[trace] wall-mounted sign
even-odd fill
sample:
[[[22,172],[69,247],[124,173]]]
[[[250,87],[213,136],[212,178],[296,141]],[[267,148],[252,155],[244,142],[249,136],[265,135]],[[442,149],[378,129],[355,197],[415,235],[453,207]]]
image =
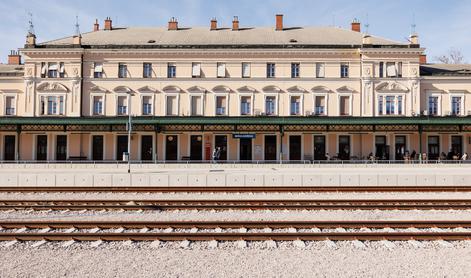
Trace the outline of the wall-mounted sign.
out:
[[[256,136],[256,134],[232,134],[234,139],[254,139]]]

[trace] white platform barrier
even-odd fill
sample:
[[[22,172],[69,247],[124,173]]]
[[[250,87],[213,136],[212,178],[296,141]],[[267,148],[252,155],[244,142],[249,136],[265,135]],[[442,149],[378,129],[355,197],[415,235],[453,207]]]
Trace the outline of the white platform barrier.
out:
[[[209,186],[214,187],[223,186],[467,186],[471,185],[471,174],[435,174],[425,173],[413,174],[409,173],[401,174],[383,174],[367,173],[363,174],[345,173],[334,174],[330,173],[315,174],[309,173],[279,173],[273,174],[255,173],[251,174],[247,173],[177,173],[173,174],[139,173],[128,174],[124,173],[58,173],[51,172],[47,173],[0,173],[0,186],[8,187],[15,186],[30,187],[53,186],[76,186],[81,187],[92,186],[96,187],[109,186],[121,187],[136,186]]]

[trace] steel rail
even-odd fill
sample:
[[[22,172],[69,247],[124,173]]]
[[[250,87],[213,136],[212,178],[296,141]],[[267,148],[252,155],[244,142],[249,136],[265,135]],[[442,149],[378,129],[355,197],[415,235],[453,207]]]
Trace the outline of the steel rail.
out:
[[[249,187],[227,186],[221,187],[212,186],[208,187],[188,186],[189,187],[178,186],[162,187],[158,186],[138,187],[12,187],[0,186],[0,192],[130,192],[134,193],[143,192],[158,192],[162,193],[173,192],[228,192],[238,192],[242,193],[247,192],[471,192],[471,186],[271,186],[263,187],[259,186]]]
[[[372,241],[385,240],[397,240],[401,241],[410,240],[467,240],[471,239],[471,232],[355,232],[301,233],[210,233],[206,232],[202,233],[104,233],[10,233],[2,232],[0,235],[0,241],[10,241],[14,240],[21,241],[36,241],[40,240],[53,241],[68,241],[72,240],[79,241],[94,241],[98,240],[107,241],[153,241],[157,240],[164,241],[180,241],[184,240],[195,241],[207,241],[211,240],[224,241],[245,240],[249,241],[272,240],[281,241],[304,240],[310,241],[327,240],[368,240]]]
[[[273,210],[282,209],[406,209],[471,209],[471,199],[357,199],[353,200],[341,199],[334,199],[330,200],[322,199],[311,200],[307,199],[299,200],[286,199],[280,200],[185,200],[128,200],[0,200],[0,210],[23,209],[46,210],[81,210],[86,209],[90,210],[111,209],[138,210],[164,210],[187,209],[269,209]]]
[[[338,228],[471,228],[471,220],[406,220],[399,220],[385,221],[381,220],[339,221],[114,221],[80,220],[76,221],[62,220],[1,220],[0,227],[7,229],[16,229],[20,228],[37,229],[47,228],[58,229],[65,229],[69,228],[86,229],[96,228],[105,229],[120,228],[131,229],[154,228],[166,228],[185,229],[194,228],[203,229],[226,228],[241,228],[256,229],[271,228],[275,229],[288,228],[295,228],[299,229],[316,228],[329,229]]]

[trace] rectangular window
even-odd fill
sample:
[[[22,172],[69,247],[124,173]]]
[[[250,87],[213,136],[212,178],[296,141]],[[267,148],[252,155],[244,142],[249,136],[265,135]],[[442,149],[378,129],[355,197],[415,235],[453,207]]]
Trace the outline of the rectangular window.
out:
[[[226,97],[224,96],[216,96],[216,115],[226,115]]]
[[[340,102],[340,110],[339,108],[340,115],[350,115],[350,97],[348,96],[340,96],[339,100]]]
[[[169,116],[174,116],[178,115],[177,106],[177,97],[175,96],[167,96],[166,99],[167,101],[166,106],[167,104],[166,111],[166,115]]]
[[[387,77],[397,77],[397,72],[396,63],[392,62],[387,62],[386,65],[386,73]]]
[[[118,72],[118,78],[127,78],[127,65],[125,64],[119,63]]]
[[[65,64],[62,62],[60,62],[59,67],[59,76],[60,78],[64,78],[65,76]]]
[[[143,96],[142,101],[142,114],[145,115],[151,115],[153,114],[152,107],[152,97],[150,96]]]
[[[41,78],[45,78],[47,73],[47,63],[43,62],[41,62]]]
[[[380,62],[379,65],[379,77],[382,78],[384,77],[384,62]]]
[[[391,115],[395,114],[395,97],[393,96],[387,96],[385,97],[386,103],[386,113],[387,115]]]
[[[300,76],[300,64],[298,63],[292,63],[291,66],[291,78],[299,78]]]
[[[103,97],[101,96],[94,96],[93,99],[93,115],[103,115]]]
[[[402,62],[398,62],[397,65],[397,77],[402,78]]]
[[[143,63],[143,78],[151,78],[152,76],[152,64],[150,63]]]
[[[241,99],[241,115],[251,115],[251,97],[247,96],[242,96]]]
[[[203,115],[202,110],[202,96],[191,96],[191,115],[194,116],[201,116]]]
[[[324,78],[325,76],[325,63],[316,63],[316,78]]]
[[[267,63],[267,78],[274,78],[275,76],[275,64],[273,63]]]
[[[195,78],[200,78],[201,76],[201,63],[192,63],[192,77]]]
[[[127,96],[118,96],[118,105],[117,109],[118,115],[127,115]]]
[[[451,104],[452,110],[451,114],[455,116],[460,115],[461,115],[461,97],[455,97],[455,96],[451,98]]]
[[[251,64],[249,63],[242,63],[242,77],[245,78],[249,78],[251,75]]]
[[[266,115],[275,115],[276,113],[276,97],[274,96],[267,96],[265,99],[265,111]]]
[[[63,115],[64,113],[64,97],[62,96],[41,96],[41,114],[44,115]]]
[[[300,115],[301,113],[301,97],[299,96],[291,96],[290,101],[290,115]]]
[[[438,97],[436,96],[430,96],[428,99],[428,114],[434,116],[438,115]]]
[[[176,64],[172,63],[168,63],[167,68],[167,77],[170,78],[176,78]]]
[[[54,62],[52,63],[48,63],[48,78],[57,78],[58,76],[58,64]]]
[[[345,63],[342,63],[340,66],[340,77],[343,78],[348,78],[349,76],[349,65]]]
[[[383,96],[378,96],[378,113],[379,115],[383,115],[384,111],[383,113],[383,107],[384,103],[383,100]]]
[[[326,97],[324,96],[316,96],[315,99],[315,115],[325,115],[325,102]]]
[[[5,115],[15,115],[16,111],[15,110],[15,97],[13,96],[7,96],[5,99],[5,105],[6,109],[5,111]]]
[[[226,64],[224,63],[217,63],[217,77],[220,78],[225,78],[226,76]]]
[[[403,101],[403,97],[401,96],[397,96],[397,106],[398,114],[401,115],[403,114],[403,108],[402,110]]]
[[[94,63],[94,78],[102,78],[103,76],[103,64],[101,63],[96,63],[98,62]]]

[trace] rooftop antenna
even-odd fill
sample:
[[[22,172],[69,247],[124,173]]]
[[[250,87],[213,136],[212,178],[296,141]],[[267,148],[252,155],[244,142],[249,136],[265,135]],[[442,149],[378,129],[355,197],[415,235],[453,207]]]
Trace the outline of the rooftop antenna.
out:
[[[412,16],[411,32],[411,34],[416,34],[416,28],[415,17],[415,13],[413,13]]]
[[[35,34],[33,22],[33,14],[30,12],[28,12],[29,20],[28,34],[34,35]]]
[[[365,29],[366,34],[369,34],[369,25],[370,27],[369,20],[369,16],[367,12],[366,16],[366,20]]]
[[[76,15],[76,19],[75,30],[75,36],[79,36],[81,35],[80,32],[79,26],[78,15]]]

